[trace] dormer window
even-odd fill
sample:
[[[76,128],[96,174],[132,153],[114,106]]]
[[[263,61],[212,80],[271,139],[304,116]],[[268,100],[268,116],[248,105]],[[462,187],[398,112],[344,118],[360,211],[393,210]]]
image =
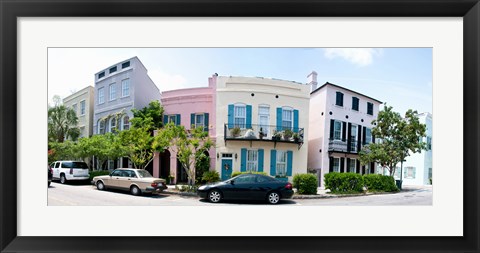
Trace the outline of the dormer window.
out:
[[[110,67],[109,72],[110,74],[116,72],[117,71],[117,67],[116,66],[111,68]]]
[[[99,79],[105,76],[105,72],[102,72],[98,74],[98,79]]]

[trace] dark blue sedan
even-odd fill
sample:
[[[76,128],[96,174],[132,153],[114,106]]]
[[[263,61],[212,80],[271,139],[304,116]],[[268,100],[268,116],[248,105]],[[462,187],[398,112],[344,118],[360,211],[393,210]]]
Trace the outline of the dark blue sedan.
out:
[[[290,199],[293,195],[292,184],[288,182],[275,179],[275,178],[259,174],[243,174],[228,180],[212,184],[204,185],[198,188],[198,195],[202,198],[209,200],[210,202],[217,203],[223,200],[265,200],[272,204],[277,204],[282,199]]]

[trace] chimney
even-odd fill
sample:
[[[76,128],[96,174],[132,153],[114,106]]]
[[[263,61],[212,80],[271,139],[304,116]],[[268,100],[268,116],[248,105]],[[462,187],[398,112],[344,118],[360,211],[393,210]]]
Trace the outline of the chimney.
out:
[[[317,72],[313,71],[307,76],[307,81],[309,82],[306,84],[311,86],[311,92],[312,92],[317,89]]]

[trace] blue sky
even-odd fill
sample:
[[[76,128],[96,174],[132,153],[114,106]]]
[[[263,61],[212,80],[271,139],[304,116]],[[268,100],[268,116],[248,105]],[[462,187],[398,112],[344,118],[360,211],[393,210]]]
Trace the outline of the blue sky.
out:
[[[432,48],[260,48],[48,48],[48,98],[50,103],[55,94],[63,98],[89,85],[94,86],[94,74],[99,71],[125,59],[137,56],[146,67],[150,76],[161,91],[182,88],[208,86],[208,77],[215,73],[224,76],[254,76],[274,78],[306,83],[308,74],[313,70],[317,72],[319,85],[329,82],[357,91],[386,103],[402,114],[409,108],[422,112],[432,112]]]

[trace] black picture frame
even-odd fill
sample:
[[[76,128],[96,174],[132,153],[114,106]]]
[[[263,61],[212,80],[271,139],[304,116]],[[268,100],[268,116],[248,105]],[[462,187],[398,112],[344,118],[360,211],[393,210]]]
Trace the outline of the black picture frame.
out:
[[[479,252],[479,213],[478,132],[479,85],[480,35],[480,5],[478,0],[420,0],[412,1],[390,0],[301,0],[295,1],[275,0],[271,1],[239,0],[226,1],[218,0],[145,0],[141,1],[129,0],[100,0],[96,1],[66,0],[57,1],[47,0],[0,0],[1,33],[0,106],[0,143],[1,147],[0,160],[1,197],[0,206],[0,252],[199,252],[399,252]],[[123,17],[121,16],[142,17],[160,16],[177,17],[225,16],[232,17],[253,17],[260,16],[273,17],[315,17],[319,16],[336,17],[463,17],[464,62],[463,104],[464,108],[463,159],[464,187],[463,192],[464,236],[458,237],[263,237],[90,237],[17,237],[17,183],[16,179],[17,157],[17,57],[17,17]],[[286,229],[294,229],[294,227],[286,225]],[[222,229],[228,229],[225,223]]]

